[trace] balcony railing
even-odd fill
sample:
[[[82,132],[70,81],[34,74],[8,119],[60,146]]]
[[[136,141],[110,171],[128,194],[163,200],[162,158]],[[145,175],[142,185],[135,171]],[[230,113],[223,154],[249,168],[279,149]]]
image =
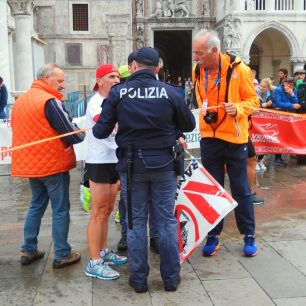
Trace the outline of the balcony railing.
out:
[[[306,10],[306,0],[245,0],[245,10],[250,11],[254,10],[259,11],[257,10],[264,11],[268,10],[271,11],[273,10],[278,11],[294,11],[292,10],[301,11]]]

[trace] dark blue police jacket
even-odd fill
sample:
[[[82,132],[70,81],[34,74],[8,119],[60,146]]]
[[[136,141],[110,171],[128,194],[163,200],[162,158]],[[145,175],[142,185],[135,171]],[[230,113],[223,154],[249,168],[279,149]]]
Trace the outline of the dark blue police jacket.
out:
[[[155,150],[172,148],[176,143],[178,130],[185,132],[192,131],[195,127],[195,120],[193,115],[187,106],[183,97],[171,86],[156,79],[152,70],[143,69],[132,74],[125,83],[121,83],[113,86],[107,99],[104,100],[102,113],[97,123],[93,128],[93,133],[96,138],[105,138],[109,136],[118,121],[118,129],[115,140],[119,148],[118,158],[123,156],[128,144],[132,144],[134,150],[136,151],[140,149],[144,152]]]

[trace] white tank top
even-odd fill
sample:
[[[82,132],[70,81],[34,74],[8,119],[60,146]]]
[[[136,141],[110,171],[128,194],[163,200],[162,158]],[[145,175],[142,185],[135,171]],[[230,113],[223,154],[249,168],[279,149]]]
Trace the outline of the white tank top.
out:
[[[115,141],[115,137],[117,130],[117,124],[114,130],[108,138],[102,139],[97,139],[93,134],[92,129],[87,131],[88,145],[88,150],[86,159],[86,163],[96,164],[111,163],[117,163],[117,158],[115,152],[117,145]],[[102,103],[105,98],[97,92],[90,100],[88,103],[86,113],[86,126],[92,128],[95,124],[98,117],[102,111]]]

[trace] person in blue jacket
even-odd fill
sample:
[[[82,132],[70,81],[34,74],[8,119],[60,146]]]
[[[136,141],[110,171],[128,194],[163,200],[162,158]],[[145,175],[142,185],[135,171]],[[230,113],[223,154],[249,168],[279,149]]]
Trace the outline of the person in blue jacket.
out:
[[[285,111],[293,111],[298,110],[302,107],[301,106],[298,102],[297,91],[294,87],[295,86],[295,82],[294,78],[290,77],[288,77],[288,78],[284,80],[281,86],[279,86],[275,89],[274,96],[275,107],[278,109]],[[282,159],[281,154],[276,154],[274,164],[277,165],[281,166],[285,166],[288,164]]]
[[[6,119],[7,117],[6,112],[5,114],[5,109],[7,105],[8,99],[8,93],[2,77],[0,77],[0,119]]]
[[[98,138],[106,138],[112,131],[118,121],[118,131],[116,135],[118,163],[117,167],[120,173],[122,196],[127,204],[127,162],[132,156],[133,162],[133,172],[131,182],[131,189],[133,228],[128,228],[127,238],[130,267],[129,285],[139,294],[148,290],[147,279],[150,269],[147,260],[147,232],[148,204],[152,205],[153,216],[158,227],[158,236],[160,256],[160,270],[166,291],[175,291],[180,283],[180,262],[177,232],[177,221],[174,215],[176,184],[176,175],[174,170],[173,147],[176,143],[178,130],[182,132],[192,131],[195,127],[195,120],[184,99],[172,86],[157,80],[155,76],[159,68],[159,55],[156,49],[147,47],[139,49],[132,64],[133,74],[126,82],[113,86],[108,98],[103,102],[103,111],[93,130],[94,136]]]
[[[294,78],[290,77],[289,77],[283,82],[282,86],[278,86],[275,90],[274,94],[275,104],[276,108],[287,111],[291,111],[300,109],[300,104],[298,103],[298,99],[296,89],[294,88],[295,82],[294,83]]]

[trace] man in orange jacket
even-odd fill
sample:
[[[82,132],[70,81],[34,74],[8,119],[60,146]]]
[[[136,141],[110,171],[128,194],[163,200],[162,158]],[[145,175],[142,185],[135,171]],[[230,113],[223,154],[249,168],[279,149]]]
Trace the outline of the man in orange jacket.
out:
[[[45,252],[37,248],[38,242],[37,238],[39,233],[41,221],[50,199],[52,207],[52,235],[54,243],[54,255],[53,268],[61,268],[78,262],[82,255],[78,252],[71,252],[71,245],[67,242],[70,219],[69,185],[70,183],[69,170],[76,166],[76,160],[74,150],[72,145],[81,142],[86,134],[83,132],[14,151],[12,155],[12,177],[29,177],[32,198],[24,226],[24,243],[20,254],[22,265],[27,265],[44,256]],[[18,98],[14,104],[12,112],[13,147],[66,133],[75,131],[79,129],[64,110],[61,101],[62,96],[60,92],[64,87],[64,72],[56,64],[47,64],[38,70],[37,77],[29,90]]]
[[[202,30],[195,37],[193,44],[193,58],[197,63],[193,70],[193,78],[197,103],[202,110],[199,119],[201,138],[200,144],[201,148],[201,157],[203,165],[222,186],[224,185],[225,165],[229,176],[232,194],[238,205],[235,211],[236,222],[240,233],[244,235],[245,243],[243,253],[247,256],[255,256],[257,252],[254,233],[255,229],[254,210],[252,202],[252,196],[247,177],[248,139],[248,117],[259,104],[258,98],[253,85],[253,78],[250,68],[243,64],[240,59],[220,52],[220,40],[215,32]],[[203,249],[203,255],[213,256],[220,247],[219,236],[223,227],[223,219],[208,235],[207,241]]]

